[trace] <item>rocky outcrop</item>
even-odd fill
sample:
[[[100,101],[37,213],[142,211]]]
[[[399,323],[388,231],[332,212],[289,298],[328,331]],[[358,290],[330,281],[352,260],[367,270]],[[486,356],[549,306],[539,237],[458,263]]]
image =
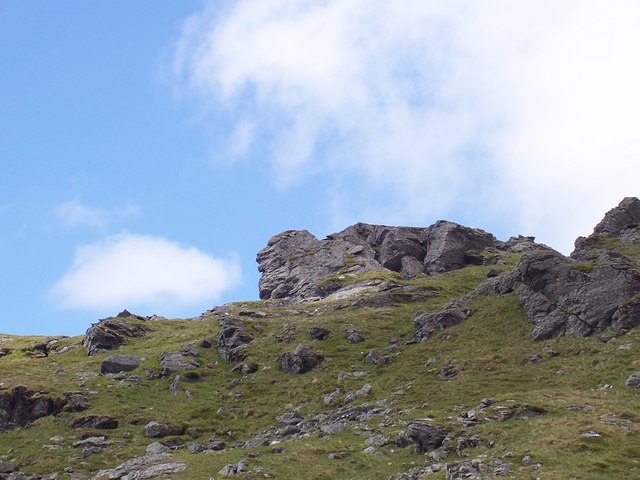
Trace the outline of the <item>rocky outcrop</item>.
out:
[[[494,236],[481,230],[466,227],[450,222],[440,221],[428,228],[408,227],[393,227],[360,223],[320,240],[305,230],[284,232],[271,238],[267,246],[257,254],[258,269],[262,274],[260,281],[260,298],[265,299],[289,298],[302,299],[327,296],[339,290],[344,286],[339,277],[343,275],[352,275],[383,268],[399,273],[406,278],[412,278],[419,274],[436,274],[460,268],[470,263],[482,262],[482,257],[475,252],[500,245]]]
[[[444,329],[460,323],[472,314],[471,310],[464,308],[452,308],[434,313],[418,313],[414,319],[414,337],[416,341],[421,342],[426,340],[432,336],[436,331]]]
[[[429,420],[415,420],[407,425],[406,430],[407,437],[416,444],[416,453],[425,453],[441,446],[449,431]]]
[[[300,374],[310,371],[320,363],[321,359],[319,356],[314,353],[303,344],[299,344],[293,352],[287,352],[280,356],[279,361],[281,369],[287,373]]]
[[[0,432],[13,428],[27,426],[36,419],[50,415],[57,415],[62,409],[66,403],[65,399],[62,399],[49,396],[45,392],[33,391],[23,386],[18,386],[8,391],[0,392]]]
[[[426,249],[424,261],[426,273],[433,274],[442,273],[460,268],[468,264],[483,264],[479,256],[471,254],[498,245],[495,236],[481,230],[465,227],[448,221],[440,221],[421,232],[420,238]]]
[[[162,370],[162,375],[165,376],[184,370],[191,370],[200,367],[200,364],[194,359],[192,354],[182,351],[184,352],[162,352],[160,355],[160,363]]]
[[[608,212],[603,219],[594,229],[594,234],[600,234],[612,236],[620,236],[623,231],[627,229],[637,227],[640,223],[640,199],[633,197],[627,197],[621,201],[619,205]]]
[[[588,336],[598,332],[609,326],[619,330],[624,330],[640,324],[640,318],[634,315],[639,301],[633,297],[640,292],[640,275],[637,262],[628,257],[612,252],[605,252],[598,255],[596,259],[589,262],[581,262],[573,261],[552,250],[544,250],[524,255],[519,267],[520,279],[523,284],[520,295],[520,301],[534,327],[533,337],[539,340],[562,335]]]
[[[71,428],[78,429],[85,428],[106,430],[110,430],[118,428],[119,422],[116,418],[111,416],[97,415],[88,415],[77,419],[71,423]]]
[[[148,454],[130,459],[116,467],[111,469],[100,470],[92,479],[106,478],[111,479],[146,479],[183,472],[186,468],[186,463],[172,461],[173,457],[167,453],[160,453],[156,454]]]
[[[127,339],[139,337],[143,337],[146,331],[144,327],[137,325],[128,323],[120,319],[109,318],[92,325],[87,331],[83,343],[87,351],[90,356],[96,355],[105,351],[114,350],[127,343]]]
[[[465,319],[460,312],[477,296],[496,295],[519,291],[519,301],[533,327],[532,334],[534,339],[541,340],[564,335],[579,336],[590,336],[610,326],[619,334],[640,325],[640,262],[615,245],[640,243],[640,199],[626,198],[615,208],[608,212],[589,238],[578,238],[573,254],[568,257],[546,246],[532,244],[528,241],[519,243],[526,248],[519,264],[514,270],[489,278],[466,296],[452,301],[440,312],[415,315],[414,320],[414,335],[417,341],[423,341],[439,328],[447,328]],[[638,232],[637,240],[631,241],[635,237],[633,232]]]
[[[223,360],[227,362],[242,362],[246,357],[246,353],[245,349],[247,344],[253,340],[253,336],[249,333],[245,324],[241,319],[224,318],[219,321],[221,329],[216,336],[218,351]]]

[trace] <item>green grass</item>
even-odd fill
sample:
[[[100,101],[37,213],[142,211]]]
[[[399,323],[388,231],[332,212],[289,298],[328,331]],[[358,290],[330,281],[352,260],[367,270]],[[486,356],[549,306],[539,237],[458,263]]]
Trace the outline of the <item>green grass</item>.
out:
[[[456,434],[464,428],[455,419],[463,408],[475,407],[483,397],[492,397],[497,405],[511,402],[543,408],[547,413],[527,419],[479,423],[468,431],[485,439],[484,445],[468,451],[471,456],[501,457],[512,451],[514,467],[511,478],[578,479],[637,478],[640,466],[640,396],[623,385],[628,375],[640,369],[640,328],[604,343],[597,338],[560,338],[542,342],[531,340],[531,328],[514,294],[479,298],[470,305],[476,313],[460,325],[447,329],[448,341],[437,335],[422,343],[405,343],[413,339],[413,317],[416,311],[434,311],[453,299],[466,294],[485,278],[490,266],[474,266],[437,276],[395,281],[432,289],[435,295],[423,303],[406,303],[383,308],[335,308],[327,301],[305,303],[290,307],[270,307],[268,302],[237,303],[225,307],[234,315],[248,308],[266,311],[267,318],[242,317],[255,339],[249,346],[247,362],[256,362],[260,368],[255,374],[244,376],[219,359],[216,349],[201,349],[199,381],[184,383],[176,397],[168,391],[172,378],[148,379],[145,371],[158,371],[160,352],[180,349],[183,343],[213,337],[218,330],[217,317],[210,315],[202,319],[145,322],[150,330],[144,339],[133,339],[119,350],[146,359],[133,373],[143,378],[141,386],[123,387],[111,377],[97,376],[89,378],[85,387],[78,387],[78,372],[99,372],[101,362],[110,353],[88,358],[79,337],[61,340],[60,345],[77,345],[69,352],[35,360],[19,351],[42,339],[34,337],[7,337],[0,346],[14,350],[0,361],[0,379],[5,389],[22,384],[58,395],[68,391],[94,391],[89,411],[39,419],[29,428],[0,433],[0,460],[17,462],[26,474],[61,472],[69,465],[81,475],[112,467],[140,453],[154,440],[143,437],[143,427],[150,420],[163,420],[187,426],[183,440],[205,442],[211,435],[223,438],[229,446],[238,445],[275,424],[275,417],[297,407],[306,417],[335,408],[322,403],[322,396],[339,388],[345,393],[355,391],[370,382],[372,394],[353,403],[382,401],[392,412],[386,422],[381,418],[368,422],[369,429],[393,439],[409,420],[430,416]],[[316,435],[283,442],[283,452],[274,454],[269,446],[249,450],[236,448],[205,455],[177,451],[174,458],[188,463],[187,471],[170,478],[199,479],[216,478],[223,465],[245,459],[277,479],[359,479],[384,478],[423,464],[428,457],[415,454],[412,447],[399,448],[392,444],[381,448],[381,456],[362,453],[367,435],[354,424],[341,433],[323,437]],[[105,432],[115,443],[103,453],[84,458],[70,445],[88,431],[69,429],[70,422],[85,414],[115,415],[120,421],[119,429]],[[304,375],[289,375],[279,370],[278,357],[303,342],[326,359],[321,366]],[[388,351],[395,361],[389,366],[373,366],[363,363],[368,349],[384,349],[396,340],[397,348]],[[275,337],[285,323],[295,323],[299,337],[291,344],[277,343]],[[311,341],[307,331],[314,325],[323,325],[333,332],[327,341]],[[439,377],[440,369],[451,362],[459,372],[456,378],[446,382]],[[350,345],[343,332],[354,328],[363,332],[365,342]],[[525,454],[544,465],[537,474],[519,463]],[[338,372],[369,370],[369,377],[338,380]],[[64,437],[59,450],[44,451],[41,446],[58,434]],[[510,269],[518,259],[509,256],[490,268]],[[598,431],[603,437],[594,440],[580,436],[586,430]],[[265,478],[264,473],[250,473],[240,478]],[[526,360],[536,353],[543,360],[533,364]],[[345,452],[345,458],[328,458],[334,452]],[[622,343],[632,343],[631,349],[617,349]],[[444,471],[429,478],[444,480]],[[455,451],[446,461],[457,461]],[[551,357],[546,346],[558,353]],[[494,449],[485,444],[494,439]],[[614,388],[599,389],[604,383]]]

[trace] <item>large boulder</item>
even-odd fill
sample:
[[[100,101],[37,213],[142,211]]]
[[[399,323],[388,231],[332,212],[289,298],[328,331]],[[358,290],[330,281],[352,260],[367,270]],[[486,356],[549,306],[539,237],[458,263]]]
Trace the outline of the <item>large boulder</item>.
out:
[[[114,354],[104,359],[101,365],[101,373],[106,374],[113,374],[122,372],[131,371],[141,365],[141,359],[133,355],[119,354]]]
[[[495,237],[491,234],[479,229],[474,229],[446,221],[440,221],[421,232],[420,240],[426,246],[426,254],[424,258],[425,271],[432,275],[458,269],[470,263],[477,263],[477,260],[468,254],[472,251],[483,250],[490,247],[496,247],[498,243]]]
[[[143,337],[146,331],[144,327],[126,322],[120,319],[109,318],[92,325],[87,331],[83,343],[87,350],[88,355],[92,356],[110,350],[114,350],[127,343],[127,339],[139,337]]]
[[[279,360],[281,369],[287,373],[300,374],[310,371],[320,363],[321,358],[305,346],[303,344],[299,344],[293,352],[289,352],[282,354]]]

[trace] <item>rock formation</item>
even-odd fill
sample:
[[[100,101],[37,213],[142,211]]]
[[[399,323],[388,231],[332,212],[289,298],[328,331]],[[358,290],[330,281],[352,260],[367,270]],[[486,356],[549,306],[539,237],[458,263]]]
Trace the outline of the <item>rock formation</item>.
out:
[[[62,409],[66,402],[62,399],[49,396],[45,392],[33,391],[23,386],[18,386],[8,391],[0,392],[0,432],[17,427],[24,427],[28,425],[33,421],[39,418],[59,413]]]
[[[272,237],[265,248],[257,254],[258,269],[262,274],[259,285],[261,299],[291,298],[302,299],[327,296],[341,288],[340,282],[331,282],[336,276],[351,275],[384,268],[399,273],[406,278],[412,278],[419,274],[436,274],[460,268],[467,264],[482,262],[481,258],[473,253],[499,244],[493,235],[478,229],[469,228],[450,222],[440,221],[428,228],[406,227],[393,227],[360,223],[351,226],[340,232],[330,235],[324,240],[319,240],[307,231],[288,231]]]
[[[143,337],[146,329],[141,326],[134,325],[126,322],[120,319],[110,318],[101,320],[101,321],[93,325],[87,330],[83,344],[87,348],[88,355],[92,356],[108,350],[115,350],[127,342],[127,338]]]

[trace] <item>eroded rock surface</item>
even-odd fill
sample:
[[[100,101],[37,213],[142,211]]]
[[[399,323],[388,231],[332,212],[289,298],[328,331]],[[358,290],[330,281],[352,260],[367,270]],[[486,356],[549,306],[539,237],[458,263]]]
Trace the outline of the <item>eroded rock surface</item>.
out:
[[[589,238],[578,238],[573,254],[568,257],[544,245],[527,245],[519,264],[514,270],[488,278],[473,291],[464,297],[452,301],[442,311],[418,316],[414,319],[414,336],[419,341],[426,339],[438,328],[445,328],[465,319],[454,313],[467,306],[477,296],[497,295],[518,291],[520,303],[533,327],[532,334],[534,339],[541,340],[564,335],[579,336],[590,336],[610,327],[620,334],[640,325],[640,262],[632,255],[619,248],[620,244],[631,245],[640,243],[640,199],[626,198],[615,208],[608,212]]]
[[[393,227],[360,223],[320,240],[305,230],[284,232],[271,238],[266,247],[257,254],[258,269],[262,274],[260,281],[260,298],[265,299],[290,298],[302,299],[327,296],[339,290],[344,286],[340,280],[339,275],[351,275],[384,268],[399,273],[406,278],[412,278],[419,274],[436,274],[460,268],[466,264],[482,262],[474,252],[499,245],[494,236],[481,230],[466,227],[450,222],[440,221],[428,228],[408,227]]]
[[[441,446],[449,431],[429,420],[415,420],[407,425],[406,430],[406,434],[416,445],[416,453],[425,453]]]
[[[20,427],[25,427],[38,418],[57,414],[61,411],[67,400],[49,396],[45,392],[33,391],[23,386],[17,386],[10,390],[6,391],[0,392],[0,432],[13,428]]]
[[[141,359],[133,355],[115,354],[106,358],[101,365],[101,373],[116,373],[130,371],[141,365]]]
[[[216,336],[218,351],[223,360],[227,362],[242,362],[246,357],[245,349],[247,344],[253,340],[253,335],[249,333],[245,324],[242,320],[231,318],[224,318],[219,321],[221,329]]]
[[[319,356],[314,353],[303,344],[299,344],[293,352],[289,352],[282,354],[279,360],[281,369],[287,373],[300,374],[310,371],[320,363],[321,359]]]
[[[114,350],[127,343],[127,339],[145,336],[146,329],[140,326],[128,323],[120,319],[113,318],[109,318],[92,325],[87,331],[83,343],[87,351],[90,356],[96,355],[105,351]]]

